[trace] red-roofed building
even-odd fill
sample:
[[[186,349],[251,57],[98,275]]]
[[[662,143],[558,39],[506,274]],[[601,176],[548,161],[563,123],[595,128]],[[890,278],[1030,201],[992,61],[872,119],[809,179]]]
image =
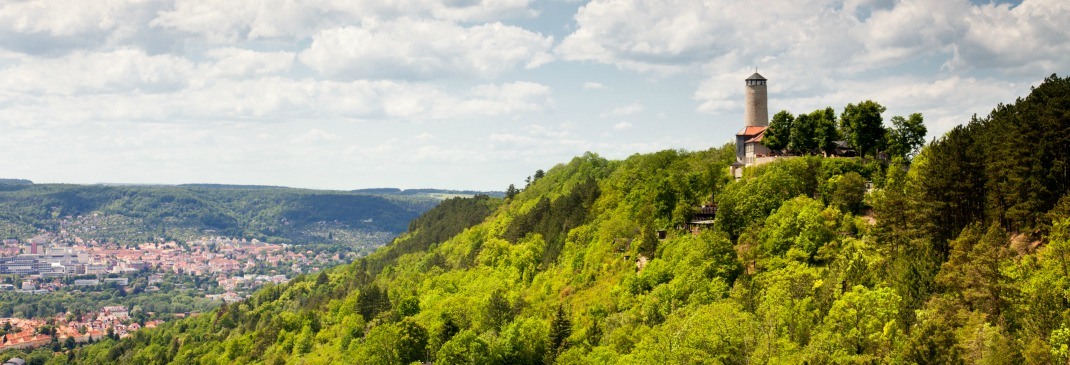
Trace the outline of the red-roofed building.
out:
[[[87,332],[87,333],[93,341],[98,341],[102,339],[106,334],[105,332],[97,329],[92,329]]]
[[[744,121],[745,127],[736,134],[736,149],[737,161],[732,167],[733,176],[740,177],[744,166],[759,163],[758,159],[772,155],[772,151],[762,143],[765,132],[768,128],[767,79],[756,72],[745,80],[746,85],[745,92],[745,112]]]
[[[51,343],[51,336],[42,334],[38,335],[33,335],[28,331],[24,331],[17,334],[9,334],[5,337],[7,341],[0,345],[0,351],[5,351],[11,349],[26,349],[40,347]]]
[[[737,144],[737,160],[745,165],[750,165],[754,164],[757,157],[762,157],[769,156],[773,153],[770,149],[761,143],[768,126],[747,126],[741,130],[736,136]]]

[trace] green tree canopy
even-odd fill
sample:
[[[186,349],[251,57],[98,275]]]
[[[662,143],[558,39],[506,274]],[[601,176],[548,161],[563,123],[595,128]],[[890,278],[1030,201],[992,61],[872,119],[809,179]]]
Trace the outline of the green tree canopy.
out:
[[[854,148],[863,157],[870,153],[875,153],[885,139],[885,129],[882,124],[883,120],[880,114],[886,111],[885,107],[871,100],[867,100],[856,104],[848,104],[841,115],[840,122],[841,133],[846,139],[850,146]]]
[[[898,334],[895,324],[900,298],[891,288],[870,289],[857,285],[834,303],[825,319],[821,334],[815,342],[817,346],[832,356],[832,363],[886,362],[890,359],[883,357],[890,355],[891,344]]]
[[[896,116],[891,119],[893,127],[888,130],[887,138],[888,152],[893,157],[901,157],[909,159],[916,155],[924,143],[927,130],[924,124],[922,115],[919,113],[913,113],[907,119],[900,116]]]
[[[836,235],[835,229],[838,222],[840,213],[833,208],[826,210],[825,206],[820,202],[804,196],[800,196],[785,202],[772,214],[767,217],[764,228],[759,233],[760,248],[763,254],[769,256],[782,255],[792,250],[806,259],[812,258],[820,248],[834,239]]]
[[[837,175],[829,179],[827,185],[828,198],[827,198],[828,204],[846,212],[857,213],[861,211],[864,205],[864,199],[866,191],[866,181],[860,174],[851,171],[841,175]]]
[[[792,125],[788,148],[797,154],[810,154],[817,149],[816,128],[816,121],[810,114],[799,114]]]
[[[827,155],[832,154],[835,150],[836,146],[835,142],[841,139],[836,127],[837,119],[833,107],[829,107],[813,111],[810,115],[814,125],[814,135],[816,148]]]
[[[769,126],[765,133],[762,143],[772,150],[781,150],[788,147],[795,117],[786,110],[782,110],[773,116]]]

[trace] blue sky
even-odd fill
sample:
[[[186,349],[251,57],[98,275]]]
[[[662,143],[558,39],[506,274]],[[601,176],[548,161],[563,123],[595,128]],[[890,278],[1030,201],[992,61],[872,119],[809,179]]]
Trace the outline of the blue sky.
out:
[[[871,99],[889,107],[885,117],[923,112],[931,137],[1025,94],[1046,76],[1070,70],[1070,1],[1032,0],[1017,2],[838,0],[716,1],[668,0],[531,1],[527,0],[228,0],[105,0],[91,1],[15,0],[0,3],[0,162],[2,176],[45,182],[84,183],[220,183],[277,185],[314,188],[425,187],[498,190],[589,150],[611,159],[664,149],[705,149],[727,143],[742,124],[743,80],[757,68],[769,80],[770,114],[783,109],[796,113]]]

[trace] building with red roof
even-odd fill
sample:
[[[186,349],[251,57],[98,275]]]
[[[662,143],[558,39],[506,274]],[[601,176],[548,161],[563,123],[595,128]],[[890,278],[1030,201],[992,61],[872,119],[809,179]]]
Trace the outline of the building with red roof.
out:
[[[742,167],[758,163],[758,158],[772,156],[772,151],[761,143],[769,124],[768,116],[767,79],[756,72],[745,80],[745,102],[744,127],[736,135],[736,149],[737,161],[733,166],[733,175],[740,176],[742,171]]]

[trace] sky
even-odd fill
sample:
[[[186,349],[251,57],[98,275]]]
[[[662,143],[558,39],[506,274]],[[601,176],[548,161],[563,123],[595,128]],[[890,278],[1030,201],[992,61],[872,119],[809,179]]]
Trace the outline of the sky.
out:
[[[1049,75],[1070,73],[1070,0],[999,2],[956,0],[787,0],[757,1],[639,0],[543,1],[521,0],[0,0],[0,177],[29,179],[39,183],[214,183],[270,185],[339,190],[380,187],[498,190],[589,151],[613,159],[666,149],[703,150],[728,143],[742,126],[744,79],[756,70],[768,79],[770,116],[780,110],[800,113],[872,99],[889,108],[883,118],[922,112],[931,138],[1026,94]]]

